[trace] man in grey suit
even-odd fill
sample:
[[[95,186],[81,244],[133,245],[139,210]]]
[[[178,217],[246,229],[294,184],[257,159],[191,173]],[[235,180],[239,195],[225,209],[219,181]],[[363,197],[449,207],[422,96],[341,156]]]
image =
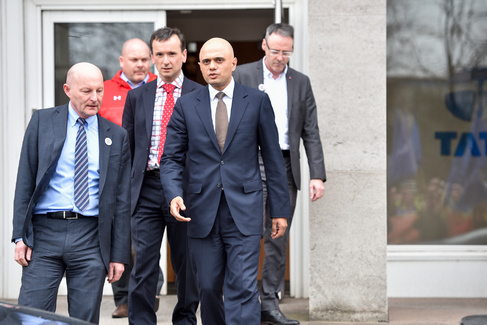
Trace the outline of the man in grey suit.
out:
[[[323,154],[318,125],[316,106],[309,78],[305,75],[287,66],[294,49],[293,44],[294,30],[292,26],[287,24],[272,24],[267,28],[265,37],[261,43],[266,56],[261,60],[247,64],[237,66],[234,76],[236,81],[266,92],[269,96],[275,113],[280,145],[287,167],[288,186],[291,199],[291,209],[293,214],[296,206],[297,192],[300,188],[301,183],[300,168],[300,142],[302,138],[307,155],[310,172],[310,181],[309,188],[311,201],[315,201],[323,196],[326,178]],[[263,324],[279,324],[294,325],[300,323],[296,320],[292,320],[285,317],[279,309],[279,294],[283,291],[286,267],[287,245],[292,218],[288,219],[288,227],[285,235],[277,239],[272,240],[270,236],[271,226],[267,207],[264,240],[265,257],[262,271],[261,306],[262,311],[261,315]],[[263,169],[261,169],[264,183],[266,179]]]
[[[70,316],[98,324],[104,281],[107,274],[109,284],[119,280],[129,259],[130,241],[130,157],[127,132],[119,126],[97,115],[103,96],[103,75],[97,67],[89,63],[77,63],[68,72],[64,91],[70,100],[68,104],[48,109],[39,110],[34,113],[26,130],[21,153],[15,193],[12,242],[15,241],[15,260],[23,266],[22,281],[18,302],[23,305],[55,312],[59,284],[65,274],[67,283],[69,311]]]

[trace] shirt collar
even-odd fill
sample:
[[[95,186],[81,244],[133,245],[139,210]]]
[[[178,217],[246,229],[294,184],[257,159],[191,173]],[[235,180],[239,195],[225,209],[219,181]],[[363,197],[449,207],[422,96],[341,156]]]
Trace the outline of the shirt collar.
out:
[[[79,117],[80,117],[76,112],[69,101],[68,107],[68,125],[75,126]],[[97,127],[97,124],[98,120],[96,115],[95,115],[85,119],[87,123],[88,124],[84,127],[88,128],[91,126]]]
[[[147,74],[143,81],[136,85],[133,84],[126,76],[122,70],[122,72],[120,78],[128,83],[132,89],[136,88],[140,86],[141,86],[147,82],[149,78],[149,74]]]
[[[273,73],[269,70],[265,64],[265,56],[262,61],[264,76],[265,78],[269,78],[271,79],[278,80],[273,78]],[[286,75],[288,70],[288,65],[286,65],[284,71],[279,75],[278,79],[279,79]]]
[[[172,84],[177,88],[181,89],[184,79],[184,75],[182,71],[181,71],[180,75],[170,84]],[[157,77],[157,88],[163,87],[161,86],[167,82],[164,82],[160,76],[159,74]]]
[[[222,92],[231,99],[233,96],[235,84],[233,77],[232,78],[230,82],[221,92]],[[212,100],[215,98],[216,94],[220,92],[221,91],[217,90],[210,85],[209,86],[209,91],[210,99]]]

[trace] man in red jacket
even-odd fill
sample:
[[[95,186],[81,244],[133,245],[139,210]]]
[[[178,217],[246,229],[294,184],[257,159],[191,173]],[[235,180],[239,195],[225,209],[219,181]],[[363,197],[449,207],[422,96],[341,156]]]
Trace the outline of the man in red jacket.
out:
[[[151,61],[150,56],[150,50],[147,44],[143,40],[136,38],[125,41],[122,47],[122,51],[119,60],[122,70],[118,71],[112,79],[104,81],[104,96],[99,113],[100,115],[121,126],[123,111],[128,91],[144,84],[157,78],[157,75],[150,72]],[[133,266],[133,260],[131,260],[129,265],[127,265],[123,274],[120,280],[112,284],[115,305],[117,306],[116,310],[112,313],[112,318],[119,318],[128,317],[128,286],[130,274]],[[163,283],[163,277],[161,269],[159,273],[158,289],[158,293]],[[157,298],[156,302],[155,311],[158,309]]]
[[[144,84],[157,78],[156,75],[150,72],[150,66],[151,62],[150,55],[150,50],[147,44],[140,39],[134,38],[127,41],[123,44],[121,56],[119,58],[121,70],[111,79],[104,82],[104,96],[101,108],[98,114],[121,126],[122,120],[123,110],[128,91]]]

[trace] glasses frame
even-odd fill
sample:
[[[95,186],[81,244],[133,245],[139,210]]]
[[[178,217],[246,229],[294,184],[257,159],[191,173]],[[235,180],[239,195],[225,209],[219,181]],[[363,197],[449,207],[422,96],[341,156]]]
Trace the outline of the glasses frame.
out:
[[[283,57],[288,58],[292,56],[293,52],[294,51],[286,51],[271,49],[268,45],[266,41],[266,44],[265,44],[271,56],[275,57],[280,55],[280,53]]]

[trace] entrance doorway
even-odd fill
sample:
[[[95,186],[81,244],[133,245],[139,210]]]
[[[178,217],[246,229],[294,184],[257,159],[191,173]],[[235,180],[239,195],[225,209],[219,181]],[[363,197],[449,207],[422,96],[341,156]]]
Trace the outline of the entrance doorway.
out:
[[[188,46],[188,58],[192,56],[196,57],[196,61],[199,61],[199,51],[204,42],[210,38],[215,37],[220,37],[229,41],[232,45],[239,64],[249,63],[258,60],[262,58],[264,53],[261,46],[267,26],[274,22],[274,9],[245,9],[241,10],[188,10],[166,11],[167,26],[179,28],[185,36]],[[195,75],[187,72],[188,65],[193,63],[187,62],[183,67],[186,76],[195,81],[205,84],[198,66]],[[175,279],[175,275],[172,269],[170,259],[170,252],[167,248],[167,260],[168,266],[166,280],[169,284],[174,283]],[[260,262],[258,280],[261,280],[261,272],[264,254],[263,246],[263,240],[261,244]],[[283,22],[287,22],[288,18],[288,9],[284,10],[284,18]],[[287,262],[286,277],[286,281],[289,281],[289,264]],[[289,248],[288,250],[288,261],[289,263]],[[169,292],[172,286],[169,285]],[[251,21],[248,17],[252,17]]]

